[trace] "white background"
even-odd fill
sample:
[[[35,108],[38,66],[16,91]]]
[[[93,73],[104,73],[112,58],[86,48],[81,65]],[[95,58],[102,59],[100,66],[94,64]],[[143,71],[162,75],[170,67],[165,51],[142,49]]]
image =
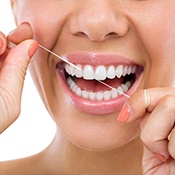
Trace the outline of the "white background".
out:
[[[28,71],[25,81],[24,89],[22,99],[21,114],[15,123],[14,123],[4,132],[0,136],[0,161],[19,158],[28,156],[36,153],[42,150],[50,143],[54,136],[56,129],[55,125],[51,118],[48,114],[44,107],[36,90],[30,76],[30,74]],[[7,35],[9,32],[15,28],[15,26],[13,18],[10,7],[10,0],[0,0],[0,31]]]

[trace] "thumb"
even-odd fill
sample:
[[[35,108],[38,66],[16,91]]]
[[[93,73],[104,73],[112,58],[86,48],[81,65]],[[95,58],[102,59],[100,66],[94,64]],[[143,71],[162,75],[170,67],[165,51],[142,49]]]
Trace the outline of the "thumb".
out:
[[[28,40],[21,42],[21,43],[9,51],[9,52],[4,61],[2,71],[1,69],[0,78],[0,86],[5,88],[6,89],[11,90],[14,94],[18,96],[22,89],[22,87],[28,66],[29,63],[36,50],[37,50],[38,44],[36,41],[32,40]]]
[[[9,51],[4,59],[3,66],[1,69],[0,76],[0,100],[1,124],[0,128],[1,128],[0,132],[1,132],[5,129],[19,116],[21,103],[21,96],[25,77],[28,66],[30,59],[33,55],[37,49],[38,45],[37,41],[31,40],[27,40],[22,42]]]

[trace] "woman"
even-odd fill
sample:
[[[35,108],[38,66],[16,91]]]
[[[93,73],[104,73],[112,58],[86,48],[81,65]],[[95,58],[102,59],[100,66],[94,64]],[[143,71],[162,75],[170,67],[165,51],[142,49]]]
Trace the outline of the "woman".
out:
[[[24,159],[0,163],[0,174],[35,175],[46,174],[53,175],[73,174],[80,175],[108,175],[138,175],[142,174],[171,175],[175,173],[175,154],[174,147],[175,143],[174,123],[175,117],[174,62],[175,48],[174,30],[175,22],[174,12],[175,0],[136,1],[132,0],[121,1],[105,0],[72,1],[11,0],[12,7],[17,27],[7,38],[1,33],[0,47],[1,61],[1,92],[0,110],[2,115],[0,129],[2,133],[19,115],[21,94],[25,72],[30,61],[30,69],[32,77],[44,104],[57,125],[57,132],[53,141],[47,148],[40,153]],[[83,72],[79,72],[52,55],[38,47],[37,42],[81,68]],[[126,93],[130,98],[110,90],[94,79],[98,79]],[[12,49],[6,42],[11,42],[18,45]]]

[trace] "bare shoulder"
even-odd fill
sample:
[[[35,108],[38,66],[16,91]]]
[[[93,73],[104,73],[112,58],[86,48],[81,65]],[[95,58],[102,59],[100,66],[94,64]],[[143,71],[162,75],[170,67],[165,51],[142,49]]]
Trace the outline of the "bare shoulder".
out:
[[[7,175],[41,175],[39,174],[44,175],[46,173],[47,175],[47,172],[46,172],[42,162],[41,155],[39,154],[28,157],[20,159],[7,161],[3,162],[0,162],[0,174]]]

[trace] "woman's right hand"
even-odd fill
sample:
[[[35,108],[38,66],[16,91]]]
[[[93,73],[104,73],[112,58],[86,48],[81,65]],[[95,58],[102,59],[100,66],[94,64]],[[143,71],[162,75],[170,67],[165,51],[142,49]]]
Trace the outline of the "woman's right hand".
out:
[[[0,34],[0,134],[17,119],[20,113],[21,102],[21,98],[24,81],[26,73],[30,60],[30,59],[34,54],[38,47],[38,43],[30,38],[34,37],[33,36],[32,30],[29,24],[25,23],[20,25],[6,37],[1,31]],[[8,43],[10,42],[16,44],[12,49]]]

